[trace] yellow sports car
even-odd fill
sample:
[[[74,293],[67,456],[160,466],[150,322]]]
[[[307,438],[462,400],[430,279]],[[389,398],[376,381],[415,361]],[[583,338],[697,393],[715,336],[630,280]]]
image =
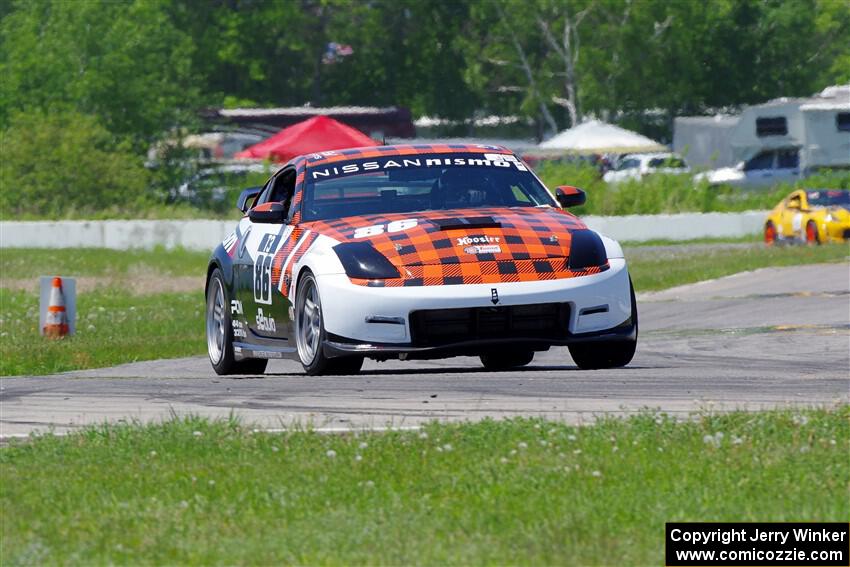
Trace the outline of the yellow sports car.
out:
[[[814,244],[830,242],[841,242],[850,239],[850,190],[842,189],[840,190],[798,190],[793,192],[775,207],[769,214],[764,227],[764,239],[766,244],[770,245],[776,242],[789,242],[793,241]]]

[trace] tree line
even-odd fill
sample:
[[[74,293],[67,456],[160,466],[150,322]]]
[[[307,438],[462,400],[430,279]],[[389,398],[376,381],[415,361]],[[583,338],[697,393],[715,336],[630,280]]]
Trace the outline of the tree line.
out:
[[[108,132],[121,152],[141,156],[150,144],[177,128],[198,127],[198,110],[205,107],[320,105],[402,105],[415,114],[463,120],[477,114],[518,115],[533,120],[541,137],[570,126],[590,113],[656,135],[677,115],[708,112],[783,96],[806,96],[828,85],[850,81],[850,3],[846,0],[97,0],[1,0],[0,5],[0,126],[6,146],[25,128],[64,123],[97,130],[87,140],[101,140]]]

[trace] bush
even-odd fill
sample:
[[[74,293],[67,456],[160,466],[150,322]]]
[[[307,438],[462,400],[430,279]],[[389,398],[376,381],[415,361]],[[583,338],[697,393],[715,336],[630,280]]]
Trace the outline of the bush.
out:
[[[689,212],[733,212],[771,209],[790,192],[798,187],[827,188],[850,188],[850,170],[823,171],[792,184],[781,184],[767,189],[742,189],[725,186],[711,187],[706,183],[695,184],[691,175],[676,175],[654,174],[639,180],[632,180],[611,186],[602,180],[596,168],[588,164],[577,162],[550,162],[541,163],[535,170],[550,190],[560,185],[572,185],[580,187],[587,192],[587,204],[571,210],[580,215],[608,215],[655,214]]]
[[[123,216],[130,210],[138,210],[146,204],[149,176],[140,159],[104,128],[95,117],[68,111],[50,113],[34,112],[13,114],[9,127],[2,131],[0,141],[0,218],[48,218],[106,216]]]

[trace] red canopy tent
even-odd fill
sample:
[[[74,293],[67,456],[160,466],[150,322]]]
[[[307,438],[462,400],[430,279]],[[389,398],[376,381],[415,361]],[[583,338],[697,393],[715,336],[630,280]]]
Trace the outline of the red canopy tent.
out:
[[[269,138],[249,147],[234,156],[238,158],[268,159],[279,162],[284,162],[296,156],[306,154],[339,149],[378,146],[377,142],[355,129],[326,116],[317,116],[283,129]]]

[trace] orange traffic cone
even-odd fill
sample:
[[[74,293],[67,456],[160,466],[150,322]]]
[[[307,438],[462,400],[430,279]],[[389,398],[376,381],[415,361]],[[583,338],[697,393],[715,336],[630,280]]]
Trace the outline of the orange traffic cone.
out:
[[[52,287],[47,310],[47,314],[43,330],[46,337],[53,338],[62,338],[68,334],[69,328],[67,320],[64,294],[62,288],[62,279],[59,277],[55,277],[52,283]]]

